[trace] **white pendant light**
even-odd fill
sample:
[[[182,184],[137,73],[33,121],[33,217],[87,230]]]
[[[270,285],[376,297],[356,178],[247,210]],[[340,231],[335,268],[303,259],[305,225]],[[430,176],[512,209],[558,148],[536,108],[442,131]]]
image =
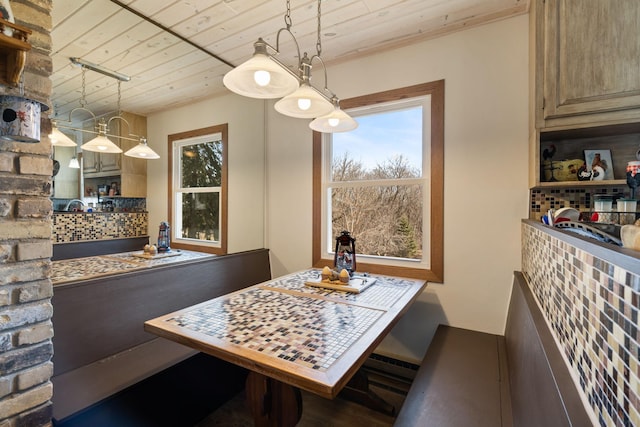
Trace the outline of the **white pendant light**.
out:
[[[313,130],[324,133],[344,132],[353,130],[358,127],[357,121],[350,117],[347,113],[340,109],[338,99],[334,96],[332,99],[334,109],[330,114],[317,118],[310,122],[309,127]]]
[[[52,120],[51,126],[52,124],[52,132],[48,135],[52,145],[60,147],[77,147],[77,144],[66,135],[58,129],[56,122]]]
[[[299,118],[312,118],[325,115],[329,113],[333,110],[332,104],[319,94],[316,89],[312,87],[307,83],[303,82],[295,92],[279,100],[274,106],[276,110],[282,114],[292,117]]]
[[[70,159],[69,166],[67,167],[74,169],[79,169],[80,167],[80,165],[78,160],[75,156]]]
[[[297,118],[313,118],[329,114],[334,108],[332,104],[312,86],[310,84],[311,62],[306,53],[300,62],[300,70],[302,74],[302,82],[296,91],[279,100],[273,107],[282,114]]]
[[[295,91],[299,83],[298,78],[289,70],[277,61],[275,58],[268,54],[267,49],[268,44],[260,37],[254,44],[254,56],[224,75],[223,80],[224,85],[230,90],[240,95],[260,99],[270,99],[283,97]]]
[[[106,137],[107,126],[103,119],[99,124],[99,131],[98,136],[91,140],[81,146],[82,150],[105,153],[112,153],[116,154],[124,151]]]
[[[145,138],[141,138],[140,143],[123,154],[127,156],[136,158],[147,159],[157,159],[161,157],[155,152],[147,145],[147,141]]]

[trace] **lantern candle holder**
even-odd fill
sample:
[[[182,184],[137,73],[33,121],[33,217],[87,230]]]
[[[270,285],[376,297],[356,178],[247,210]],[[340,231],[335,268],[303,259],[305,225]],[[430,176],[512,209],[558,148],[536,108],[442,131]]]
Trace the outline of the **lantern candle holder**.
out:
[[[349,231],[342,231],[340,235],[336,237],[336,243],[334,257],[334,264],[336,271],[341,272],[344,268],[351,276],[356,270],[356,258],[355,239],[350,235]]]
[[[168,222],[161,222],[159,229],[158,239],[157,244],[157,248],[158,252],[170,252],[170,227]]]

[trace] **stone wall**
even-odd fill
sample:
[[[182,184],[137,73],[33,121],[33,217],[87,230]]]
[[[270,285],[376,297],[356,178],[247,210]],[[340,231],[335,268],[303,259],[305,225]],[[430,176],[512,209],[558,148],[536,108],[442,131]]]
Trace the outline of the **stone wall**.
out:
[[[41,143],[14,143],[0,140],[0,427],[37,426],[51,426],[51,400],[53,391],[50,379],[53,369],[51,360],[53,349],[51,339],[53,335],[50,274],[52,249],[51,234],[51,209],[50,194],[52,168],[51,145],[47,138],[50,128],[47,113],[42,113]],[[29,40],[33,48],[28,52],[21,86],[13,87],[0,83],[0,95],[22,95],[50,106],[51,86],[51,18],[52,0],[10,0],[16,23],[33,30]]]

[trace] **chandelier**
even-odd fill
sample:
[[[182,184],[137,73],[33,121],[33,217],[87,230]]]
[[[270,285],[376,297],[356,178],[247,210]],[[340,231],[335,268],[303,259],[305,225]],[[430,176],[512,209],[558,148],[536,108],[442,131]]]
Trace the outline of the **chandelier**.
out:
[[[353,130],[358,126],[357,122],[339,107],[339,99],[327,86],[327,74],[325,65],[321,57],[321,0],[318,0],[317,15],[317,34],[316,53],[309,58],[306,52],[301,57],[299,45],[291,30],[292,26],[290,0],[286,1],[285,27],[280,29],[277,33],[275,48],[260,38],[254,43],[254,52],[253,57],[224,75],[223,82],[228,89],[242,96],[261,99],[269,99],[282,98],[275,103],[274,108],[281,114],[296,118],[315,119],[309,124],[310,128],[319,132],[340,132]],[[279,46],[281,32],[287,32],[293,39],[297,51],[298,65],[296,74],[275,57],[280,53]],[[313,61],[318,61],[324,69],[325,88],[321,91],[311,84],[311,71]]]
[[[69,117],[65,125],[60,119],[52,121],[52,130],[50,137],[53,145],[62,146],[77,146],[74,142],[58,129],[61,128],[97,135],[95,137],[81,146],[82,150],[113,154],[123,153],[122,149],[109,138],[117,138],[121,140],[138,141],[137,145],[123,154],[127,156],[144,159],[157,159],[161,157],[148,146],[146,137],[130,133],[126,136],[110,134],[109,127],[112,121],[119,120],[125,123],[129,132],[130,124],[121,114],[121,81],[130,81],[130,77],[78,58],[69,58],[73,64],[81,67],[82,77],[82,91],[80,101],[80,107],[73,108],[69,113]],[[85,73],[87,69],[101,73],[117,80],[118,87],[117,114],[106,121],[103,117],[99,121],[95,114],[86,107],[86,82]],[[72,117],[73,113],[82,110],[92,117],[94,124],[93,129],[85,129],[72,126]]]

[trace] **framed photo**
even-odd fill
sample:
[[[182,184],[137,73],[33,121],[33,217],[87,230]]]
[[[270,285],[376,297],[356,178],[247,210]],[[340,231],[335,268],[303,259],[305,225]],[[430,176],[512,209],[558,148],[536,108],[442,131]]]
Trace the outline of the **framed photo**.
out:
[[[611,150],[603,149],[601,150],[584,150],[585,160],[585,165],[588,173],[590,173],[590,180],[614,180],[612,157],[611,159]]]

